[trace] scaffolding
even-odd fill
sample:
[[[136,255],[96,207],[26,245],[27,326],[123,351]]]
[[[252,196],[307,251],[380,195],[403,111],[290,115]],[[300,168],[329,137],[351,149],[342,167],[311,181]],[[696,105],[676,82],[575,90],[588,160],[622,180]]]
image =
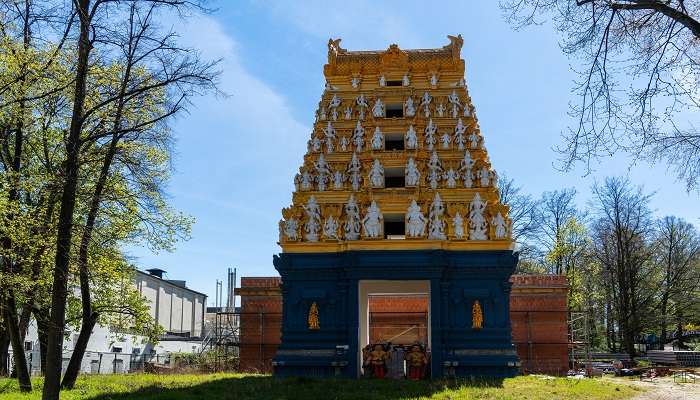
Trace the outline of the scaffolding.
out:
[[[588,312],[578,311],[573,311],[568,313],[569,348],[570,360],[570,365],[572,369],[578,369],[582,365],[585,367],[586,375],[590,376],[592,371],[591,347],[589,317]]]

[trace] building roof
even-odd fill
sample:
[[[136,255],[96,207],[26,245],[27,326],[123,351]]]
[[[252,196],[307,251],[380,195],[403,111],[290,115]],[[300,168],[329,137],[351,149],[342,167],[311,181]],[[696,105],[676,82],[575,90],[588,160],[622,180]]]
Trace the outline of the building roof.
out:
[[[136,269],[135,271],[139,274],[154,279],[158,280],[172,287],[182,289],[192,293],[197,294],[206,298],[209,296],[201,292],[194,290],[190,288],[186,287],[185,282],[187,281],[181,280],[170,280],[164,279],[156,275]],[[152,269],[148,269],[145,271],[151,271],[155,270],[165,272],[164,270],[154,268]]]

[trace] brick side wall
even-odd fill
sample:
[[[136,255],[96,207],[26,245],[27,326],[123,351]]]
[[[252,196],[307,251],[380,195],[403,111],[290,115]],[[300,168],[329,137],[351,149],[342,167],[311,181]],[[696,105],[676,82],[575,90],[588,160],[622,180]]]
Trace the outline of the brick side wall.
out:
[[[525,371],[555,374],[563,374],[568,370],[567,299],[568,287],[565,276],[531,275],[515,275],[510,279],[513,285],[510,300],[513,341]],[[280,334],[282,314],[281,279],[274,277],[243,277],[241,281],[241,288],[236,290],[241,296],[241,369],[245,371],[271,372],[271,361],[280,342]],[[428,307],[427,299],[416,297],[399,298],[395,296],[389,297],[371,297],[370,302],[370,310],[378,312],[426,312]]]

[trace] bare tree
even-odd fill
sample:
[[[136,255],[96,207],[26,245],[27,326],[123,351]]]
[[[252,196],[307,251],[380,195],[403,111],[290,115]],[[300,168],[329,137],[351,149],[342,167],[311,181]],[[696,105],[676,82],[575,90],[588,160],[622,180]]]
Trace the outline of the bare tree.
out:
[[[535,238],[539,227],[538,216],[539,212],[538,203],[531,195],[522,192],[522,187],[518,186],[513,179],[509,179],[506,173],[498,176],[498,188],[501,203],[509,205],[509,216],[512,222],[512,236],[516,243],[522,259],[529,259],[533,257],[536,252],[535,243]]]
[[[570,114],[575,120],[563,137],[564,143],[558,150],[562,156],[562,168],[569,169],[582,162],[590,172],[593,162],[621,151],[630,153],[634,159],[644,159],[651,162],[664,162],[675,171],[677,179],[684,182],[688,191],[700,190],[700,133],[697,126],[700,107],[700,0],[502,0],[501,5],[509,21],[518,28],[539,23],[551,16],[554,27],[561,33],[563,51],[575,61],[574,71],[578,76],[573,89],[578,98],[571,101]]]

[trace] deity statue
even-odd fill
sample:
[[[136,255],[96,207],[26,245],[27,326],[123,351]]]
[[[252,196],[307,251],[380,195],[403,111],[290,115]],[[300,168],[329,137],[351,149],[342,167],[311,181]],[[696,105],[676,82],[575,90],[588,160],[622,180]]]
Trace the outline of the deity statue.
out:
[[[471,188],[473,183],[472,178],[472,169],[475,163],[468,151],[465,151],[465,156],[460,162],[460,166],[458,170],[461,174],[462,180],[463,178],[465,188]]]
[[[408,74],[406,72],[403,76],[402,81],[402,85],[405,86],[409,86],[410,84],[410,79]]]
[[[375,159],[369,173],[368,178],[372,186],[376,188],[380,188],[384,186],[384,169],[379,160]]]
[[[438,77],[437,73],[433,73],[430,78],[430,85],[434,87],[438,85]]]
[[[432,98],[428,92],[429,91],[425,91],[424,94],[421,99],[420,107],[422,107],[424,111],[424,116],[427,118],[431,117],[430,116],[430,104],[432,100]]]
[[[380,210],[375,201],[372,201],[369,207],[367,208],[365,217],[363,218],[362,223],[365,236],[369,238],[378,238],[381,236],[382,226],[382,216]]]
[[[478,300],[475,300],[473,304],[472,311],[472,328],[475,329],[482,329],[483,327],[483,314],[482,309]]]
[[[457,118],[459,115],[459,111],[462,107],[459,97],[455,90],[453,90],[451,94],[447,98],[449,103],[451,104],[452,108],[451,107],[452,118]]]
[[[438,115],[438,117],[444,117],[445,107],[443,103],[439,103],[437,107],[436,106],[436,111]]]
[[[319,112],[319,118],[321,121],[325,121],[327,118],[327,114],[325,106],[322,106]]]
[[[351,84],[352,88],[358,88],[360,83],[360,77],[358,76],[353,76],[351,80]]]
[[[477,191],[470,205],[470,212],[469,216],[470,222],[470,231],[469,240],[487,240],[487,223],[484,214],[486,204],[482,201],[478,192]]]
[[[381,87],[385,87],[386,85],[386,80],[384,75],[381,75],[379,78],[379,86]]]
[[[417,148],[417,135],[413,125],[410,125],[405,137],[406,148],[409,149],[413,149]]]
[[[350,144],[350,142],[347,136],[342,136],[339,143],[341,152],[347,152]]]
[[[377,126],[374,131],[371,141],[372,149],[375,150],[379,150],[383,149],[384,145],[384,138],[382,133],[379,127]]]
[[[455,128],[455,132],[453,141],[457,146],[458,150],[464,150],[464,146],[466,142],[464,135],[466,128],[463,123],[462,119],[460,118]]]
[[[457,184],[457,180],[458,176],[457,172],[452,168],[451,168],[444,174],[444,178],[447,182],[447,187],[450,188],[455,188]]]
[[[333,127],[330,120],[328,121],[327,128],[321,128],[324,133],[326,148],[326,152],[329,154],[333,153],[334,149],[334,141],[336,138],[336,131]]]
[[[316,302],[313,302],[310,307],[309,309],[308,318],[308,329],[311,330],[319,330],[320,328],[319,317],[318,307]]]
[[[447,132],[445,132],[441,135],[440,140],[442,147],[442,149],[448,149],[452,139],[450,134]]]
[[[346,178],[342,171],[338,170],[336,170],[333,175],[333,181],[334,189],[337,190],[341,190],[343,189],[343,185],[346,180]]]
[[[496,216],[492,220],[492,224],[495,228],[495,237],[498,239],[503,239],[507,237],[508,231],[508,225],[505,220],[501,213],[502,212],[498,212]]]
[[[329,108],[333,109],[339,107],[342,101],[337,95],[338,94],[334,94],[332,98],[329,103]]]
[[[429,228],[428,239],[435,240],[445,240],[446,236],[444,230],[444,222],[442,218],[444,211],[444,207],[441,200],[440,195],[436,191],[434,199],[430,207],[428,221],[429,219]]]
[[[352,136],[352,140],[356,148],[356,151],[361,152],[364,144],[364,138],[365,130],[362,126],[360,121],[358,120]]]
[[[320,208],[316,201],[314,195],[310,196],[306,205],[302,205],[307,217],[307,221],[304,226],[304,229],[306,233],[305,238],[309,241],[314,242],[318,241],[318,237],[321,224],[321,213]]]
[[[349,120],[352,119],[352,107],[348,106],[344,109],[344,116],[345,120]]]
[[[456,239],[463,239],[465,234],[464,227],[464,222],[463,218],[459,212],[457,212],[453,218],[452,223],[453,221],[454,234]]]
[[[411,117],[415,116],[416,110],[411,96],[410,96],[406,99],[404,109],[405,107],[405,114],[407,117]]]
[[[426,146],[428,150],[433,150],[433,146],[436,144],[436,140],[435,135],[437,131],[437,126],[433,123],[432,119],[430,119],[428,124],[425,129],[425,140]]]
[[[418,344],[411,346],[411,349],[404,357],[408,365],[408,378],[411,380],[418,380],[423,379],[425,370],[428,362],[427,356]]]
[[[357,157],[357,153],[353,153],[351,161],[349,164],[346,172],[349,177],[353,191],[357,191],[360,189],[361,181],[361,165]]]
[[[338,221],[332,216],[328,216],[324,222],[323,233],[324,238],[328,239],[332,239],[339,240],[338,233]]]
[[[294,181],[295,191],[297,191],[297,192],[301,190],[301,174],[297,173],[294,177]]]
[[[468,101],[467,103],[466,101],[463,107],[463,116],[466,117],[470,117],[471,115],[470,109],[468,105]]]
[[[355,200],[353,195],[351,194],[346,205],[345,204],[346,220],[344,226],[345,240],[355,240],[359,239],[360,233],[360,211],[358,206]]]
[[[392,357],[388,352],[384,351],[382,344],[375,344],[373,350],[369,354],[366,362],[370,365],[372,377],[380,379],[384,378],[386,374],[386,365],[387,361]]]
[[[318,186],[318,191],[325,191],[326,183],[329,181],[331,172],[332,172],[327,162],[326,162],[323,154],[320,154],[318,161],[313,164],[315,168],[317,173],[316,179]]]
[[[422,212],[415,199],[411,203],[407,211],[407,223],[406,230],[409,237],[421,237],[425,234],[426,220]]]
[[[321,150],[321,145],[322,141],[316,136],[314,136],[311,141],[311,145],[313,153],[314,152],[320,152]]]
[[[356,104],[359,109],[359,114],[358,116],[359,120],[363,120],[365,115],[365,110],[370,107],[366,99],[363,94],[361,94],[357,97],[356,102]]]
[[[479,137],[476,132],[477,131],[472,131],[468,137],[470,144],[471,149],[478,149],[479,147]]]
[[[307,170],[302,172],[301,179],[301,190],[308,191],[308,190],[312,190],[313,186],[313,183],[314,179],[312,174]]]
[[[288,240],[292,241],[296,241],[298,238],[298,224],[297,219],[291,218],[284,222],[283,231],[284,229],[284,234]]]
[[[378,97],[372,109],[373,116],[376,118],[384,117],[385,115],[385,110],[384,105],[381,99],[379,98]]]
[[[418,186],[420,179],[420,172],[417,167],[415,161],[413,157],[410,157],[407,162],[407,165],[405,169],[405,182],[406,186]]]
[[[485,165],[478,171],[478,175],[480,180],[480,186],[483,187],[488,187],[490,184],[491,177],[491,173],[487,166]]]
[[[430,184],[430,186],[433,190],[437,189],[439,181],[444,171],[436,151],[433,151],[431,158],[427,164],[428,170],[428,174],[427,179]]]
[[[333,121],[337,121],[338,115],[338,110],[335,108],[333,108],[331,114],[331,116]]]

